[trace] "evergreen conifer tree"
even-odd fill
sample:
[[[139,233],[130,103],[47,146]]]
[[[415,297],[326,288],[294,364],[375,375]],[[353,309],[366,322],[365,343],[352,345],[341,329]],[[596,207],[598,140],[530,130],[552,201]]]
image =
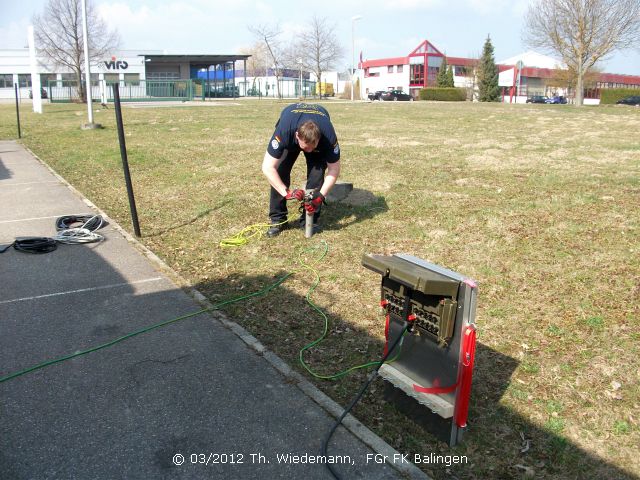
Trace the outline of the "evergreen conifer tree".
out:
[[[447,61],[445,56],[444,58],[443,56],[441,65],[440,65],[436,81],[437,81],[436,87],[440,88],[448,87],[447,82]]]
[[[498,75],[498,69],[495,63],[493,52],[494,50],[489,36],[488,35],[483,48],[483,53],[479,63],[477,75],[478,77],[479,101],[484,102],[492,102],[498,100],[499,96]]]
[[[446,86],[452,88],[455,86],[454,81],[453,69],[451,65],[450,64],[447,70],[446,81]]]

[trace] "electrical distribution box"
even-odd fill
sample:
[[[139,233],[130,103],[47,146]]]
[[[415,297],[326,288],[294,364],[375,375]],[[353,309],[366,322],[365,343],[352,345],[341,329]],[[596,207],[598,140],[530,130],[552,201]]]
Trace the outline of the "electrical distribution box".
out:
[[[407,322],[412,325],[378,373],[388,382],[426,408],[422,410],[422,415],[435,417],[425,424],[434,426],[434,433],[452,446],[461,441],[466,424],[475,349],[475,315],[477,291],[477,283],[455,272],[406,254],[388,255],[364,255],[362,265],[382,275],[381,290],[381,304],[386,312],[385,335],[386,339],[385,352],[403,330]]]

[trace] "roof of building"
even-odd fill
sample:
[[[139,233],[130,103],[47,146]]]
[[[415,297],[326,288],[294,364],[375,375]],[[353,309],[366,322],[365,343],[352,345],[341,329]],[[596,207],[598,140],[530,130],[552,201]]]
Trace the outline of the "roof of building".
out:
[[[361,64],[361,68],[382,67],[392,65],[404,65],[409,64],[408,57],[392,57],[390,58],[386,58],[371,60],[364,60]]]
[[[447,63],[448,65],[463,66],[474,66],[478,63],[478,59],[467,58],[461,57],[456,57],[446,56]]]
[[[564,63],[554,58],[532,51],[528,51],[495,63],[505,65],[516,65],[520,60],[526,67],[536,67],[546,69],[552,69],[565,67]]]
[[[640,85],[640,76],[634,75],[628,75],[608,73],[599,73],[596,81],[604,83],[616,83],[628,85]],[[558,69],[552,68],[541,68],[524,66],[522,70],[521,75],[525,77],[529,77],[547,79],[553,79],[558,77]],[[516,65],[499,65],[499,71],[513,70]]]
[[[426,53],[440,56],[444,56],[432,43],[427,40],[423,40],[408,56],[412,56],[421,55]]]
[[[201,54],[140,54],[139,56],[144,57],[146,62],[157,63],[165,63],[188,62],[192,65],[202,65],[206,66],[211,65],[221,64],[238,60],[245,60],[252,55],[245,55]]]
[[[619,83],[629,85],[640,85],[640,75],[611,74],[613,73],[601,73],[599,77],[599,82],[612,83]]]

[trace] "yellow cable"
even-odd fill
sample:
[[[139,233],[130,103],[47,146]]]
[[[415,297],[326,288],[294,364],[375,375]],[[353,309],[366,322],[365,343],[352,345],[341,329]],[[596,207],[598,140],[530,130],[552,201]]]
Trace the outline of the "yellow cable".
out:
[[[271,227],[285,224],[294,219],[297,215],[292,215],[284,221],[274,224],[266,224],[266,223],[250,225],[231,237],[221,240],[220,245],[222,247],[236,247],[243,246],[249,243],[250,239],[255,238],[253,237],[261,238],[266,229]]]

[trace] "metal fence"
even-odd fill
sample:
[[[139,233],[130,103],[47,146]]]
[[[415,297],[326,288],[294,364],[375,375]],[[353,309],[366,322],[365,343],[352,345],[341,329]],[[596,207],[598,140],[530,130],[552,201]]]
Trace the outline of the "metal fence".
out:
[[[178,101],[205,100],[209,98],[265,97],[275,98],[279,95],[274,81],[263,78],[257,78],[248,82],[241,81],[234,85],[232,81],[224,82],[217,82],[198,79],[176,80],[142,80],[134,82],[119,82],[120,101],[127,102],[156,101]],[[46,88],[48,97],[52,103],[66,103],[82,101],[81,90],[76,81],[58,81],[54,80],[48,82]],[[315,90],[315,83],[307,80],[289,79],[279,79],[280,98],[289,98],[312,97]],[[112,82],[100,81],[91,81],[91,96],[93,101],[99,101],[103,103],[113,102],[113,93]]]
[[[192,100],[194,96],[193,80],[175,81],[147,80],[135,82],[119,82],[121,101],[149,101]],[[47,93],[51,103],[65,103],[82,101],[81,92],[77,82],[71,81],[49,81],[47,87]],[[103,103],[113,102],[113,93],[112,82],[98,81],[91,81],[91,96],[93,101],[99,101]]]
[[[244,96],[261,97],[267,97],[276,98],[278,95],[278,89],[274,79],[257,77],[247,82],[239,82],[239,86]],[[310,97],[314,96],[316,82],[302,79],[302,83],[299,79],[281,79],[278,81],[281,98],[289,98]]]

